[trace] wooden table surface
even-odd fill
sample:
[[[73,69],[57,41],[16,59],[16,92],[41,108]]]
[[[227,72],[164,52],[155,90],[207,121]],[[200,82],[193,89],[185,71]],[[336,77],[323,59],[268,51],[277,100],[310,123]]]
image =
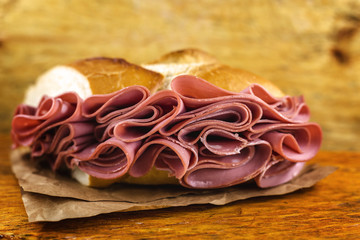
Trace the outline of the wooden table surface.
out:
[[[20,189],[16,179],[11,171],[8,154],[10,147],[10,137],[3,134],[0,137],[0,187],[2,194],[0,201],[0,239],[106,239],[110,237],[124,239],[175,238],[186,238],[191,237],[211,239],[239,238],[244,239],[259,237],[263,239],[295,239],[324,238],[355,239],[360,237],[360,153],[342,152],[320,152],[312,162],[317,162],[323,165],[330,165],[337,166],[338,170],[309,189],[299,191],[284,196],[270,197],[263,197],[240,201],[224,206],[202,205],[136,212],[105,214],[89,218],[65,220],[59,222],[45,223],[29,223],[21,199]]]

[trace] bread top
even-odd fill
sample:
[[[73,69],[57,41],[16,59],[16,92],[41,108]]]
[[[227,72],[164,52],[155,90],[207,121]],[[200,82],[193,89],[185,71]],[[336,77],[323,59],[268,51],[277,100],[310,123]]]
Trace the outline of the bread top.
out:
[[[72,67],[81,73],[88,80],[92,94],[103,94],[110,93],[129,86],[136,85],[142,85],[146,87],[152,92],[159,88],[164,77],[161,73],[155,72],[144,68],[138,65],[130,63],[123,59],[119,58],[111,58],[100,57],[96,58],[91,58],[74,62],[67,66]]]
[[[142,85],[148,88],[152,93],[164,89],[169,89],[171,80],[176,76],[182,74],[194,75],[206,80],[215,85],[224,89],[232,91],[241,91],[253,83],[257,83],[263,86],[272,94],[279,97],[284,95],[281,90],[269,81],[249,72],[222,64],[214,57],[202,51],[194,49],[186,49],[169,53],[150,63],[139,65],[130,63],[123,59],[102,57],[85,59],[70,64],[57,66],[51,69],[39,77],[34,85],[29,87],[26,93],[24,101],[25,104],[36,106],[44,94],[53,97],[67,91],[74,91],[78,93],[80,97],[86,98],[94,94],[106,94],[133,85]],[[161,184],[173,184],[178,181],[173,177],[168,177],[166,172],[153,169],[146,175],[140,178],[135,178],[125,174],[121,179],[107,180],[97,179],[88,175],[77,168],[74,168],[72,176],[84,185],[98,187],[105,187],[117,181],[140,184],[146,184],[150,183]]]
[[[186,49],[169,53],[148,64],[137,65],[120,58],[111,58],[101,57],[84,59],[69,64],[56,66],[47,71],[38,78],[35,84],[29,87],[25,95],[24,103],[35,106],[40,100],[42,95],[56,96],[67,91],[74,91],[78,93],[80,97],[85,98],[95,94],[105,94],[133,85],[142,85],[148,88],[152,93],[162,89],[169,89],[171,79],[180,74],[185,74],[194,75],[204,79],[219,87],[233,91],[241,91],[253,83],[257,83],[263,86],[275,96],[284,96],[281,90],[269,81],[247,71],[222,64],[214,57],[202,51],[194,49]]]
[[[83,99],[95,94],[104,94],[113,92],[128,86],[137,85],[143,85],[153,92],[161,87],[164,77],[161,73],[152,71],[135,64],[130,63],[123,59],[117,58],[111,58],[99,57],[97,58],[91,58],[78,61],[65,65],[55,66],[43,74],[37,79],[36,83],[28,88],[25,96],[24,103],[31,105],[36,106],[44,94],[52,97],[68,91],[73,91],[79,94]]]

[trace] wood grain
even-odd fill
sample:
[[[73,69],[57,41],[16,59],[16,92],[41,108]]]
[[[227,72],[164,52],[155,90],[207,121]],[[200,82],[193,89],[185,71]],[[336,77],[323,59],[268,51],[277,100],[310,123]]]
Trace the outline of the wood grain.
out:
[[[0,201],[0,239],[107,239],[112,238],[132,239],[173,238],[222,239],[240,237],[244,239],[262,238],[269,239],[306,239],[320,238],[357,239],[360,234],[360,153],[340,152],[321,152],[310,162],[316,162],[320,164],[337,166],[338,170],[311,188],[283,196],[273,197],[263,197],[246,200],[223,206],[216,206],[204,205],[124,213],[111,213],[83,219],[74,219],[51,223],[29,223],[21,201],[21,196],[17,181],[11,172],[8,156],[10,141],[8,135],[0,135],[0,187],[2,194]]]
[[[360,133],[360,112],[358,108],[360,97],[358,93],[360,89],[360,0],[354,0],[332,1],[333,0],[311,1],[296,0],[292,1],[243,1],[231,0],[223,2],[214,0],[186,1],[158,0],[151,4],[146,1],[130,0],[91,1],[83,0],[66,1],[58,0],[50,0],[46,2],[39,0],[1,0],[0,17],[0,130],[4,132],[9,131],[11,114],[16,105],[21,101],[24,90],[40,73],[57,64],[72,62],[80,58],[98,56],[121,57],[137,64],[150,61],[169,51],[190,47],[202,49],[216,56],[223,62],[235,67],[241,67],[273,81],[281,87],[286,93],[294,95],[303,94],[311,108],[313,115],[312,120],[319,122],[324,128],[324,150],[360,150],[357,140]]]

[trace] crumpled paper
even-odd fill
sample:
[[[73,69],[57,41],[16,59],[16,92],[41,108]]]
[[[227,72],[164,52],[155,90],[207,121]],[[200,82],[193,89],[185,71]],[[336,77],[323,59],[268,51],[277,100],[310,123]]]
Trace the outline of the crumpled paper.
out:
[[[281,195],[296,191],[296,190],[310,187],[336,170],[336,167],[330,166],[307,165],[299,175],[291,181],[276,187],[265,189],[260,189],[254,184],[244,184],[223,189],[209,190],[203,190],[187,189],[180,186],[172,186],[168,185],[158,186],[147,186],[124,184],[116,184],[104,189],[85,187],[72,178],[54,173],[50,169],[42,168],[30,161],[20,149],[11,152],[12,169],[16,176],[22,189],[22,198],[28,217],[29,222],[48,221],[59,221],[63,219],[95,216],[103,213],[133,211],[181,206],[186,206],[194,204],[203,204],[224,205],[228,203],[253,197]]]

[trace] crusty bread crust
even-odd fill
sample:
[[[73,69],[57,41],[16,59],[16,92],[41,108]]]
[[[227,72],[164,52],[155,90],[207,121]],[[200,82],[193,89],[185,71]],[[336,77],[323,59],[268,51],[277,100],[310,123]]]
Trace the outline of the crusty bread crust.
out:
[[[232,91],[241,91],[253,83],[257,83],[263,86],[275,96],[279,97],[284,95],[280,89],[268,80],[265,79],[252,73],[241,69],[228,66],[221,63],[214,57],[202,51],[194,49],[186,49],[169,53],[150,63],[142,65],[144,68],[159,72],[165,76],[161,89],[169,89],[170,81],[176,76],[180,74],[187,74],[196,76],[204,79],[221,88]]]
[[[216,58],[202,51],[194,49],[187,49],[169,53],[148,64],[138,65],[130,63],[123,59],[104,58],[104,57],[85,59],[67,65],[55,67],[39,77],[35,85],[28,89],[24,102],[31,105],[36,105],[42,95],[47,94],[51,96],[55,96],[60,94],[65,91],[77,91],[81,97],[86,98],[93,94],[103,94],[108,93],[133,85],[143,85],[153,92],[163,89],[168,89],[170,84],[171,79],[180,74],[185,74],[194,75],[204,79],[222,88],[233,91],[240,91],[247,87],[254,82],[262,85],[275,96],[283,96],[281,90],[269,81],[246,71],[221,64]],[[145,176],[138,178],[131,177],[126,175],[118,179],[110,180],[104,180],[95,178],[87,174],[76,168],[72,174],[74,178],[84,185],[96,187],[105,187],[117,181],[122,182],[140,184],[173,184],[178,181],[173,177],[169,177],[166,172],[153,169]]]
[[[157,90],[162,84],[164,76],[160,73],[149,70],[135,64],[130,63],[123,59],[117,58],[112,58],[99,57],[95,58],[91,58],[75,62],[67,65],[74,68],[83,74],[88,80],[93,94],[103,94],[110,93],[129,86],[136,85],[143,85],[153,92]]]
[[[206,80],[217,86],[230,91],[238,92],[246,88],[251,84],[256,83],[260,84],[263,86],[275,96],[284,96],[281,90],[269,81],[247,71],[225,65],[218,63],[213,63],[211,64],[206,64],[202,65],[192,68],[189,72],[190,75],[194,75],[201,78]]]

